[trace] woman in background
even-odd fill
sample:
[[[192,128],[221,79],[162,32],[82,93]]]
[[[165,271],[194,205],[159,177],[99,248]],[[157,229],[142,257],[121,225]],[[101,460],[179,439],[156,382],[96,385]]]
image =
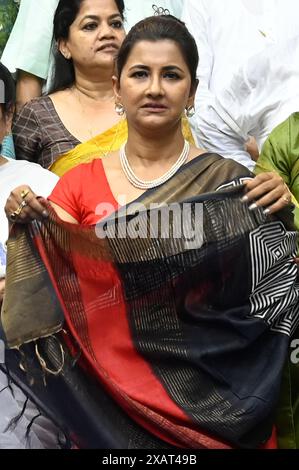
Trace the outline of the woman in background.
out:
[[[123,21],[124,4],[122,0],[60,0],[54,16],[54,36],[57,47],[52,88],[49,95],[38,98],[26,104],[16,118],[13,127],[17,158],[39,163],[45,168],[49,168],[62,154],[67,155],[67,160],[91,156],[103,156],[114,148],[119,148],[120,142],[124,140],[125,123],[115,111],[113,91],[111,81],[114,59],[125,36]],[[86,144],[81,153],[82,143]]]

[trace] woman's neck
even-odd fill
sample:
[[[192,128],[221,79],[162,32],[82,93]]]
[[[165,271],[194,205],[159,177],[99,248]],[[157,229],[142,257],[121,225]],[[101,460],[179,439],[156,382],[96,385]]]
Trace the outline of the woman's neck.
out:
[[[85,77],[81,74],[77,73],[75,82],[73,86],[74,90],[78,93],[84,98],[90,99],[96,101],[111,101],[114,99],[114,95],[112,86],[111,73],[101,77],[100,81],[98,76],[93,79]]]
[[[126,148],[127,156],[132,163],[136,163],[143,166],[152,166],[155,162],[163,164],[177,160],[178,156],[183,149],[184,145],[184,137],[181,130],[181,126],[173,133],[164,133],[164,136],[159,138],[156,133],[154,135],[142,136],[138,133],[130,132]]]

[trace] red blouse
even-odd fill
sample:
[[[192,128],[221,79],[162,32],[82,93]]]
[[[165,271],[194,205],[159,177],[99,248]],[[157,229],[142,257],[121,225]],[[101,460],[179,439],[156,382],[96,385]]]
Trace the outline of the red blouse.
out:
[[[101,159],[96,159],[91,162],[86,164],[81,164],[71,170],[61,177],[49,198],[49,200],[59,206],[72,216],[82,225],[95,225],[103,218],[113,213],[119,206],[111,191]]]

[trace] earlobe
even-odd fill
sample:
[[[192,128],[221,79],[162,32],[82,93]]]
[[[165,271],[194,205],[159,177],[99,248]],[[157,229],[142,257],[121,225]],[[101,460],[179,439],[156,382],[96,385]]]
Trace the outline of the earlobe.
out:
[[[70,53],[66,51],[63,51],[61,52],[64,57],[66,60],[70,60],[71,59],[71,55]]]
[[[71,54],[68,48],[65,40],[60,40],[57,45],[57,47],[59,51],[64,57],[66,60],[70,60],[71,58]]]

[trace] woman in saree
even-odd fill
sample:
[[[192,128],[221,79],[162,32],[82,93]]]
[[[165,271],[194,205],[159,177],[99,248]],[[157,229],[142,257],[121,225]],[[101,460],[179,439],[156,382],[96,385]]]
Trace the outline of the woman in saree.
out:
[[[46,376],[48,387],[47,407],[60,417],[79,447],[130,448],[274,448],[273,418],[290,335],[297,324],[299,291],[296,285],[297,269],[294,260],[297,238],[286,193],[277,185],[274,199],[267,180],[254,180],[247,169],[233,161],[197,148],[184,140],[181,123],[182,113],[194,104],[198,55],[195,42],[183,23],[171,16],[149,17],[133,27],[121,47],[113,80],[117,105],[126,112],[129,139],[119,152],[113,152],[109,158],[79,165],[60,179],[46,206],[49,216],[45,218],[45,204],[26,186],[15,189],[6,203],[6,214],[13,225],[8,247],[8,286],[2,312],[2,323],[8,346],[37,357]],[[33,219],[42,220],[28,225],[17,224]],[[161,216],[157,229],[150,223]],[[161,206],[172,211],[166,218]],[[271,214],[281,208],[280,219]],[[191,214],[190,220],[184,218],[185,210]],[[23,306],[23,316],[19,315],[19,304]],[[20,295],[15,303],[16,288]],[[245,183],[248,191],[244,197]]]

